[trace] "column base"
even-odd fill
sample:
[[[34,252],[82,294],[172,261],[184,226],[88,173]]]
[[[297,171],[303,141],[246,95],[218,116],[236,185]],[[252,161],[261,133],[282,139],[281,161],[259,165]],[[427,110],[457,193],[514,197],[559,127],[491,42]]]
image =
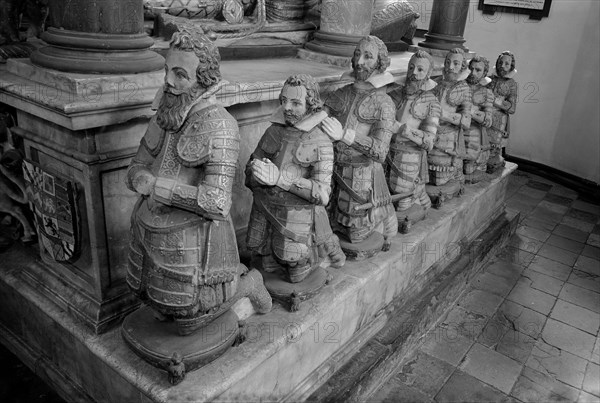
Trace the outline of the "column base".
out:
[[[322,32],[316,32],[313,40],[305,45],[306,49],[330,55],[339,56],[350,58],[352,57],[357,44],[363,36],[357,36],[333,34]]]
[[[129,74],[155,71],[162,69],[164,65],[164,57],[148,49],[153,45],[153,40],[145,34],[124,35],[80,32],[51,28],[42,34],[42,39],[50,44],[33,52],[30,58],[33,63],[39,66],[66,72],[100,74]]]
[[[425,41],[420,42],[418,46],[430,49],[437,49],[446,51],[450,50],[454,48],[460,48],[467,52],[470,50],[463,44],[467,41],[463,37],[457,36],[444,35],[436,34],[429,34],[425,34]]]

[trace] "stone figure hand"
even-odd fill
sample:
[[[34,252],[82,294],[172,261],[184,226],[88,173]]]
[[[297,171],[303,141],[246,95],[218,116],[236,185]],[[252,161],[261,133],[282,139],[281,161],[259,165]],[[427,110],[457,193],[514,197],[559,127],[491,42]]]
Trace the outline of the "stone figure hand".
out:
[[[147,196],[151,194],[154,188],[156,182],[156,178],[151,172],[143,170],[143,171],[138,172],[136,176],[132,182],[135,191],[142,195]]]
[[[494,104],[495,107],[502,109],[504,108],[504,98],[502,97],[496,97],[493,104]]]
[[[484,123],[483,122],[485,118],[485,113],[481,111],[474,111],[472,115],[474,119],[475,120],[480,123]]]
[[[279,169],[267,158],[261,159],[254,159],[251,163],[251,170],[254,177],[260,184],[268,186],[273,186],[277,185],[280,175]]]
[[[323,131],[334,141],[341,141],[344,136],[344,130],[342,124],[336,119],[331,117],[327,117],[327,118],[323,120],[322,125]]]

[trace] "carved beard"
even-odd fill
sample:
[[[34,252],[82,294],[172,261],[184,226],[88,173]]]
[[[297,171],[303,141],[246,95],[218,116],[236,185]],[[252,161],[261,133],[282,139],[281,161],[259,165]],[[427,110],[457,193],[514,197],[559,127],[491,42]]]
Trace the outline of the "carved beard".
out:
[[[496,71],[498,76],[502,78],[503,78],[508,74],[509,74],[511,70],[507,71],[505,71],[502,67],[498,68],[497,66]]]
[[[307,111],[306,113],[302,114],[294,114],[293,112],[289,111],[284,111],[284,119],[287,126],[293,126],[300,121],[306,116],[307,116],[309,112]]]
[[[478,84],[481,80],[481,78],[476,78],[473,74],[469,74],[469,75],[466,80],[468,84],[473,85]],[[485,75],[481,76],[484,77]]]
[[[179,129],[186,119],[190,105],[194,102],[204,93],[206,89],[196,82],[190,89],[176,94],[177,91],[166,87],[160,102],[157,113],[157,123],[163,130],[173,131]]]
[[[414,74],[413,74],[409,76],[408,75],[404,89],[405,94],[409,95],[413,95],[414,94],[421,89],[423,85],[428,79],[428,77],[424,78],[426,79],[418,80],[416,79]]]
[[[444,80],[447,81],[458,81],[459,76],[461,75],[464,70],[462,70],[458,73],[454,73],[450,72],[450,70],[446,68],[444,68]]]
[[[365,81],[372,75],[376,68],[375,67],[371,68],[369,68],[361,66],[355,66],[354,69],[354,75],[357,81]]]

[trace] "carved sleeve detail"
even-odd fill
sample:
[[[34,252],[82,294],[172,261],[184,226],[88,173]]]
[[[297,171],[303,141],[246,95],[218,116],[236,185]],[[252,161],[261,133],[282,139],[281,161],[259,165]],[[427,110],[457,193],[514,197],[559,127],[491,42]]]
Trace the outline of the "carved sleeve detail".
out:
[[[141,144],[136,155],[131,162],[128,168],[126,180],[126,184],[128,188],[132,191],[137,192],[133,184],[136,180],[139,175],[144,173],[147,174],[151,174],[151,167],[153,162],[155,158],[143,144]]]
[[[518,87],[516,81],[513,79],[509,79],[509,92],[506,97],[503,105],[507,113],[514,114],[516,110],[516,106],[518,97]]]
[[[460,126],[464,129],[469,129],[471,124],[472,102],[472,97],[470,88],[466,83],[462,82],[461,85],[456,87],[456,91],[460,91],[458,95],[460,100],[458,104],[457,111],[461,116],[460,122]]]
[[[162,203],[188,210],[212,219],[223,219],[228,216],[232,202],[232,190],[239,152],[239,134],[235,120],[220,106],[222,110],[213,111],[218,115],[212,121],[205,119],[203,123],[209,123],[208,127],[218,128],[210,134],[210,149],[202,159],[206,160],[203,166],[204,174],[200,183],[196,186],[181,184],[173,180],[159,178],[155,186],[155,198]],[[206,129],[206,124],[204,127],[196,126],[197,129]],[[196,134],[202,136],[208,134],[205,132]],[[180,158],[182,153],[180,148],[178,148]]]
[[[387,156],[395,122],[395,107],[390,97],[386,95],[380,95],[376,98],[370,98],[374,101],[379,101],[372,106],[377,112],[376,117],[378,118],[372,125],[368,136],[362,136],[357,134],[354,142],[351,146],[373,159],[383,163]]]
[[[317,138],[312,141],[307,142],[303,142],[296,154],[297,158],[301,152],[300,148],[307,148],[314,151],[307,156],[304,161],[298,161],[301,163],[309,163],[309,174],[307,178],[300,178],[294,181],[289,191],[315,204],[324,206],[328,204],[331,192],[331,183],[333,171],[333,164],[334,156],[333,145],[327,136],[316,128],[317,133],[313,132],[313,138],[316,133]]]
[[[266,158],[272,160],[276,158],[281,146],[281,135],[280,131],[282,128],[277,125],[271,125],[265,132],[254,151],[247,162],[245,169],[245,186],[252,189],[258,186],[261,186],[253,177],[250,166],[251,162],[255,159],[261,160],[261,159]]]

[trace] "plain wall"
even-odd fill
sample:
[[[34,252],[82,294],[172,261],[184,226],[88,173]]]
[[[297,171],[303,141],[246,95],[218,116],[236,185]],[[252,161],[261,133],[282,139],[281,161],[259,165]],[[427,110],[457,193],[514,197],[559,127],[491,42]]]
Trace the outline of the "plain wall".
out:
[[[489,59],[492,65],[502,50],[510,50],[515,54],[518,72],[516,79],[519,85],[519,99],[516,113],[511,118],[511,136],[506,152],[511,155],[546,165],[600,184],[600,84],[599,80],[600,54],[600,0],[552,0],[550,16],[538,21],[531,20],[525,15],[506,13],[497,13],[492,16],[483,14],[477,7],[479,0],[471,0],[465,32],[466,46],[472,51]],[[419,28],[428,29],[433,0],[422,0],[411,2],[422,15],[418,22]]]

